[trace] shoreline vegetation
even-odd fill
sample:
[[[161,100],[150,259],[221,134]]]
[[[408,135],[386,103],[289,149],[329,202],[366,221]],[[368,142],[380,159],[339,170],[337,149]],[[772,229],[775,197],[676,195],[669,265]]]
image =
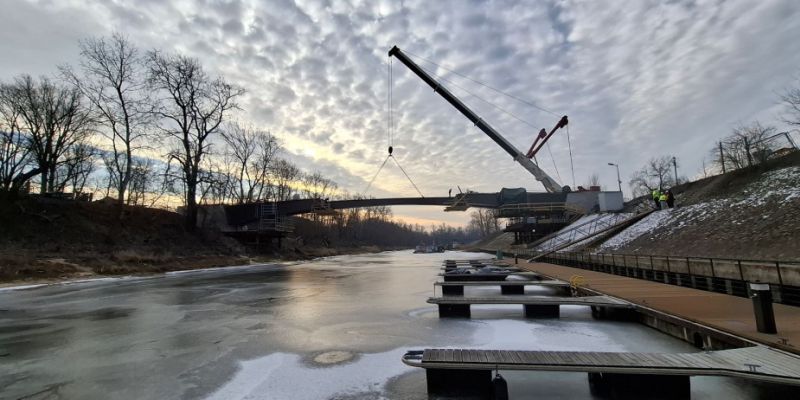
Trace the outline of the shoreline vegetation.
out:
[[[13,269],[14,274],[0,274],[0,288],[10,288],[30,285],[67,283],[80,280],[131,276],[154,276],[168,272],[197,270],[212,268],[241,267],[241,266],[309,260],[331,256],[376,253],[387,251],[409,249],[405,247],[391,247],[370,245],[337,247],[311,246],[287,247],[273,253],[253,256],[237,255],[215,255],[177,256],[146,254],[137,254],[133,252],[122,252],[109,258],[86,255],[62,258],[58,257],[46,257],[35,259],[28,259],[0,254],[0,264],[8,273]]]

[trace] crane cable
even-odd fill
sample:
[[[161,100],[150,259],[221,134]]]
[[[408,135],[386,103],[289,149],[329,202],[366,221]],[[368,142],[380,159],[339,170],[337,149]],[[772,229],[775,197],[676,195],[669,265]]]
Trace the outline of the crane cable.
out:
[[[569,152],[570,162],[571,171],[573,183],[573,187],[576,187],[575,173],[574,170],[573,158],[571,146],[571,142],[569,130],[569,125],[567,125],[566,128]]]
[[[387,137],[389,154],[388,155],[381,165],[362,193],[366,194],[375,180],[390,158],[392,159],[420,196],[421,198],[425,197],[411,178],[393,155],[393,144],[395,127],[393,113],[393,61],[390,56],[387,65],[387,73],[388,77],[387,82]]]
[[[388,160],[391,156],[387,156],[387,157],[383,162],[369,183],[363,191],[362,193],[366,194],[367,192],[370,188],[374,181],[385,165]]]
[[[429,70],[425,71],[439,79],[449,83],[450,84],[472,96],[492,106],[525,124],[536,129],[536,126],[499,106],[466,89],[452,81],[436,74]],[[555,170],[558,177],[559,181],[563,181],[557,166],[550,147],[549,141],[546,145],[547,149]],[[572,166],[571,144],[570,146],[570,160]],[[573,182],[574,180],[574,167],[573,169]],[[466,78],[471,80],[470,78]]]
[[[419,59],[434,65],[447,71],[478,84],[500,94],[537,109],[555,116],[559,116],[559,114],[539,106],[534,103],[502,91],[480,81],[445,67],[430,60],[410,52],[406,50],[405,53],[413,56]]]
[[[555,116],[559,115],[554,112],[537,105],[529,101],[505,92],[480,81],[443,66],[435,62],[410,52],[406,51],[406,53],[449,72],[487,88],[495,92],[537,109]],[[452,81],[436,74],[431,71],[421,67],[422,69],[438,78],[447,82],[474,97],[492,106],[527,125],[536,128],[534,125],[499,106],[466,89]],[[569,131],[569,126],[567,126],[567,134],[571,172],[574,187],[576,184],[574,170],[574,164],[571,146],[571,141]],[[550,157],[560,181],[562,181],[548,142],[547,146]]]

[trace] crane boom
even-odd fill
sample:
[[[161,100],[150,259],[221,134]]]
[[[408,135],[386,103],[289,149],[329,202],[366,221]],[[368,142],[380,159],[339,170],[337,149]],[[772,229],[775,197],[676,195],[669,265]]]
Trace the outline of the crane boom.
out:
[[[502,136],[493,128],[456,97],[446,88],[427,73],[396,46],[393,46],[389,53],[389,57],[393,56],[399,60],[408,68],[430,86],[449,103],[465,116],[509,154],[520,164],[534,176],[545,188],[549,192],[562,192],[564,189],[552,178],[540,168],[524,154]]]

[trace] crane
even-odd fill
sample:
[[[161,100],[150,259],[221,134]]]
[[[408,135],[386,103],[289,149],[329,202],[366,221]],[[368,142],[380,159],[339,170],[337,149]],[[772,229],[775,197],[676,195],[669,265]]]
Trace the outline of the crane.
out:
[[[549,192],[570,192],[569,186],[561,186],[552,178],[534,163],[531,159],[557,129],[567,125],[568,119],[564,115],[548,135],[543,135],[544,130],[542,130],[528,153],[523,153],[502,136],[492,127],[456,97],[446,88],[427,73],[396,46],[393,46],[388,55],[396,58],[426,83],[455,108],[465,116],[509,154],[513,157],[513,159],[531,173],[545,188]],[[543,139],[538,148],[535,147],[540,138]]]

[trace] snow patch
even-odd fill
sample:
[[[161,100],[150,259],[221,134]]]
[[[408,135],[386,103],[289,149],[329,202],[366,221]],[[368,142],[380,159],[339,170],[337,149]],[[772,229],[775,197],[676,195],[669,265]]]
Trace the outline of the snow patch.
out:
[[[789,167],[764,173],[759,180],[751,183],[744,188],[739,195],[717,199],[682,207],[654,212],[608,240],[599,247],[600,250],[616,250],[644,235],[649,235],[653,238],[657,238],[663,235],[669,235],[686,227],[698,224],[709,218],[722,213],[738,215],[740,210],[752,208],[762,208],[773,202],[780,203],[800,199],[800,167]],[[742,225],[743,221],[731,220],[731,224]],[[761,218],[769,218],[766,214]]]

